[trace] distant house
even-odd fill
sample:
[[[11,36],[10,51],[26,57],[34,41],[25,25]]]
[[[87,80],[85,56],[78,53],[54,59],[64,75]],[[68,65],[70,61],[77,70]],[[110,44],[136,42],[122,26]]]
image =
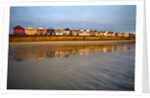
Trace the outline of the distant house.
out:
[[[95,31],[93,30],[90,31],[90,36],[95,36]]]
[[[63,35],[63,30],[61,28],[57,28],[55,32],[56,35]]]
[[[124,37],[129,37],[129,33],[124,33]]]
[[[108,31],[105,31],[104,34],[105,37],[108,36]]]
[[[99,31],[98,29],[95,33],[95,36],[99,36]]]
[[[104,35],[103,31],[100,31],[99,35],[101,36],[105,36]]]
[[[117,33],[115,32],[113,32],[112,37],[116,37],[117,35]]]
[[[67,28],[65,30],[64,28],[63,34],[66,35],[70,35],[70,30],[71,29]]]
[[[118,37],[119,37],[118,34],[120,32],[115,32],[115,36]]]
[[[129,34],[130,39],[131,38],[134,38],[135,36],[135,34]]]
[[[90,36],[90,32],[89,34],[90,30],[86,30],[84,33],[85,36]]]
[[[50,28],[46,30],[47,35],[55,35],[55,28],[54,30],[51,26]]]
[[[41,27],[37,28],[37,35],[45,35],[45,28],[44,28],[40,26]]]
[[[77,36],[77,32],[78,32],[75,28],[73,31],[72,29],[72,34],[73,36]]]
[[[82,29],[78,31],[78,35],[80,36],[84,36],[84,29],[83,31]]]
[[[123,33],[119,32],[121,33],[118,33],[118,37],[123,37]]]
[[[30,26],[26,28],[26,35],[35,35],[35,29],[32,27]]]
[[[108,32],[108,36],[111,37],[112,37],[113,32]]]
[[[13,28],[14,34],[15,35],[24,35],[24,28],[19,25],[18,25]]]

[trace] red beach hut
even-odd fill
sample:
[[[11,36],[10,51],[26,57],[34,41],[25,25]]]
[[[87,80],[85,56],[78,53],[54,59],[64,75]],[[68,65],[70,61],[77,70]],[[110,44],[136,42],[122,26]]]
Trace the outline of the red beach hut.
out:
[[[37,28],[37,35],[45,35],[45,28],[44,28],[40,26],[41,27]]]
[[[15,36],[16,35],[24,35],[24,28],[19,25],[18,25],[13,28]]]

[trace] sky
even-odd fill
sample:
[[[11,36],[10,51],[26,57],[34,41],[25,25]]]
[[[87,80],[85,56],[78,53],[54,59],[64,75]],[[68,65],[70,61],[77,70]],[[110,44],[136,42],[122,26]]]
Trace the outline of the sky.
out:
[[[82,29],[87,30],[87,29],[91,30],[110,31],[117,32],[121,32],[136,33],[136,5],[103,5],[99,6],[36,6],[16,7],[11,7],[10,10],[10,34],[13,34],[13,27],[17,25],[19,25],[25,28],[28,28],[26,27],[31,26],[35,28],[36,29],[40,26],[44,27],[45,29],[49,29],[47,28],[51,27],[55,29],[59,27],[61,27],[63,29],[68,28],[72,30],[73,29]]]

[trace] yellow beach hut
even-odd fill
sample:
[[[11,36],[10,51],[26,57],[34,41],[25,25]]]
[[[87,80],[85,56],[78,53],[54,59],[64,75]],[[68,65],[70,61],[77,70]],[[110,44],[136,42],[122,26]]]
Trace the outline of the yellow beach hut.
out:
[[[104,34],[104,36],[108,36],[108,31],[105,31]]]
[[[26,28],[26,35],[35,35],[35,28],[34,28],[30,26]]]
[[[124,37],[129,37],[129,33],[124,33]]]
[[[65,34],[63,35],[70,35],[70,30],[71,29],[68,28],[64,29],[63,33]]]
[[[123,33],[119,32],[121,33],[118,33],[118,36],[121,37],[123,36]]]

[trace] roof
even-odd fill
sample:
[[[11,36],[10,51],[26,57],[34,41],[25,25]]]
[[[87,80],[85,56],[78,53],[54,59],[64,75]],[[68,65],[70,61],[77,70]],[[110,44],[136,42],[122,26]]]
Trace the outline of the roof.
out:
[[[90,32],[90,30],[86,30],[86,32]]]
[[[56,30],[62,30],[59,26]]]
[[[30,26],[25,29],[34,29],[34,28]]]
[[[67,29],[63,29],[66,30],[71,30],[69,28],[65,28]]]
[[[44,29],[46,28],[39,26],[41,27],[37,28],[38,29]]]
[[[24,29],[22,26],[18,25],[14,27],[12,28],[14,29]]]
[[[93,30],[89,31],[92,32],[96,32]]]
[[[80,31],[85,31],[82,29],[80,29]]]
[[[77,32],[77,29],[75,29],[71,31],[76,32]]]
[[[51,27],[50,27],[46,30],[56,30],[54,29]]]
[[[50,29],[54,29],[51,27],[47,28]]]

